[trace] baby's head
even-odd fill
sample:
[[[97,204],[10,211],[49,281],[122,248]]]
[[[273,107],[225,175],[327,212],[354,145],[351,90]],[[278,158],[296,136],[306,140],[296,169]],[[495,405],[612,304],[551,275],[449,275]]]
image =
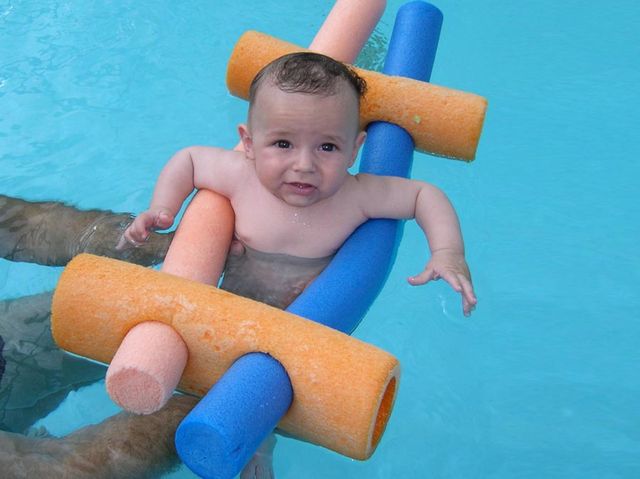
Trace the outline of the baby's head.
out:
[[[363,79],[347,66],[321,54],[305,52],[286,55],[275,60],[260,71],[253,81],[250,90],[250,102],[248,124],[239,127],[247,159],[254,160],[258,178],[267,189],[290,204],[301,206],[311,204],[336,193],[348,178],[348,169],[354,162],[366,134],[359,129],[359,104],[366,87]]]
[[[367,88],[366,82],[350,67],[325,55],[311,52],[296,52],[277,58],[260,70],[251,83],[249,90],[249,107],[248,122],[249,130],[255,123],[258,109],[262,118],[277,122],[277,116],[273,110],[274,104],[287,109],[287,104],[299,104],[302,96],[311,107],[298,112],[298,116],[314,116],[327,107],[327,100],[340,103],[341,108],[330,118],[324,118],[335,127],[344,129],[345,123],[349,126],[347,135],[355,138],[360,132],[360,101]]]
[[[336,95],[340,89],[350,89],[359,103],[366,90],[366,81],[346,65],[322,54],[310,52],[298,52],[285,55],[276,59],[261,69],[251,83],[249,94],[250,109],[254,104],[261,86],[267,82],[284,92],[293,93],[301,93],[324,96]]]

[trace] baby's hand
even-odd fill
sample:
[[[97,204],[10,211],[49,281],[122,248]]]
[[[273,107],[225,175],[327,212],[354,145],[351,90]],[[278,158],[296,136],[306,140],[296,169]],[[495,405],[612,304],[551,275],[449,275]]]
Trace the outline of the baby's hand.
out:
[[[423,285],[430,281],[442,278],[450,284],[454,290],[462,294],[463,310],[465,316],[469,316],[477,303],[477,299],[474,293],[469,270],[463,254],[454,250],[443,249],[434,251],[430,260],[426,266],[423,272],[418,275],[408,278],[409,283],[413,285]]]
[[[153,231],[158,230],[167,229],[173,224],[174,216],[164,209],[150,209],[138,215],[125,231],[119,241],[115,249],[120,250],[127,248],[130,244],[136,247],[142,246]]]

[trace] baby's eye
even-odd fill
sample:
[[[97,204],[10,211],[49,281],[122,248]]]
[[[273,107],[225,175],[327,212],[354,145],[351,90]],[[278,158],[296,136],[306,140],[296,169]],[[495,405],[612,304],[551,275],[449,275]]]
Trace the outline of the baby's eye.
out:
[[[277,140],[275,143],[275,145],[279,148],[286,149],[291,147],[291,145],[289,141],[285,140]]]
[[[334,144],[330,143],[325,143],[321,145],[322,152],[323,151],[328,152],[332,152],[336,150],[337,148],[338,147]]]

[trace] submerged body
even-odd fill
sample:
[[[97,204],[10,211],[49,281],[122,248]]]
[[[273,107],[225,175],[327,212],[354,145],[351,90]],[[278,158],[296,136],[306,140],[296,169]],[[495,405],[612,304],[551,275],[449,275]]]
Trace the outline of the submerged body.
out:
[[[173,438],[177,425],[197,402],[195,398],[184,396],[173,397],[162,410],[146,417],[122,413],[61,438],[49,436],[45,431],[33,431],[31,427],[59,406],[69,393],[104,378],[105,366],[66,353],[59,349],[53,340],[50,327],[51,292],[31,296],[0,301],[0,470],[3,478],[42,477],[141,478],[159,477],[180,464],[173,445]],[[118,240],[131,219],[131,214],[96,210],[83,211],[58,202],[32,202],[0,195],[0,258],[50,265],[64,265],[77,253],[90,252],[146,265],[159,264],[168,248],[173,235],[153,233],[145,244],[137,248],[116,249]],[[280,307],[285,307],[293,298],[292,291],[299,292],[315,277],[331,258],[315,260],[262,253],[251,248],[237,248],[227,261],[227,272],[222,285],[224,289]],[[270,457],[276,438],[269,437],[243,473],[243,477],[267,477],[271,472]],[[246,277],[253,279],[247,285],[241,280]]]
[[[34,431],[32,425],[57,408],[70,392],[104,378],[106,368],[102,365],[69,354],[59,349],[52,338],[50,324],[51,292],[0,301],[0,476],[7,479],[36,477],[120,479],[160,477],[180,463],[174,447],[173,437],[178,424],[196,403],[197,399],[187,396],[174,396],[160,412],[146,416],[136,416],[126,413],[120,413],[98,424],[86,427],[61,438],[50,436],[42,429]],[[173,235],[154,233],[143,247],[118,251],[116,247],[118,239],[131,220],[132,215],[95,210],[83,211],[58,202],[32,202],[0,195],[0,258],[56,266],[63,266],[75,255],[82,252],[91,252],[146,265],[156,264],[162,260]]]
[[[122,412],[98,424],[85,427],[62,438],[48,436],[36,437],[0,431],[0,468],[3,478],[12,479],[38,477],[56,478],[119,479],[159,477],[180,464],[175,448],[173,438],[176,428],[185,415],[194,407],[198,399],[187,396],[174,396],[163,409],[151,415],[138,416]]]
[[[230,292],[262,302],[284,310],[307,286],[329,263],[334,256],[329,256],[321,258],[306,258],[274,253],[265,253],[244,245],[244,252],[240,254],[232,254],[228,256],[220,288]]]
[[[169,247],[173,234],[151,234],[143,247],[117,250],[116,246],[123,233],[133,220],[131,213],[118,213],[102,210],[81,210],[57,201],[47,201],[33,202],[0,194],[0,257],[13,261],[27,262],[53,266],[64,266],[76,255],[83,252],[116,258],[143,265],[151,265],[161,262]]]

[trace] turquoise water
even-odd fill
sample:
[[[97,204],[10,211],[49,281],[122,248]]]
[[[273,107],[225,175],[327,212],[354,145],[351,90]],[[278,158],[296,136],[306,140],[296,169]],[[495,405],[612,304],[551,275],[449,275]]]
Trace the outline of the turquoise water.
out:
[[[408,223],[395,266],[386,287],[355,335],[395,354],[403,364],[403,377],[394,413],[376,454],[367,462],[352,461],[324,449],[282,438],[274,462],[278,477],[369,478],[423,477],[446,478],[632,478],[640,476],[639,350],[640,272],[638,209],[640,102],[640,47],[636,37],[640,6],[632,1],[611,2],[606,8],[591,2],[437,1],[445,17],[432,82],[485,95],[491,103],[476,162],[469,164],[417,154],[412,176],[435,183],[445,190],[459,211],[480,304],[471,319],[462,317],[458,298],[443,283],[412,289],[404,278],[420,270],[427,257],[424,240],[415,224]],[[258,29],[300,44],[308,44],[332,3],[327,1],[291,2],[146,2],[116,1],[106,6],[77,1],[0,2],[0,192],[35,200],[60,199],[84,208],[138,211],[144,208],[161,165],[177,148],[192,144],[234,145],[236,124],[243,121],[246,106],[225,91],[224,68],[234,40],[246,29]],[[115,412],[100,383],[72,394],[57,411],[41,422],[60,435]],[[53,289],[60,269],[0,261],[0,300]],[[375,63],[401,1],[390,1],[366,60]],[[183,469],[171,477],[194,477]]]

